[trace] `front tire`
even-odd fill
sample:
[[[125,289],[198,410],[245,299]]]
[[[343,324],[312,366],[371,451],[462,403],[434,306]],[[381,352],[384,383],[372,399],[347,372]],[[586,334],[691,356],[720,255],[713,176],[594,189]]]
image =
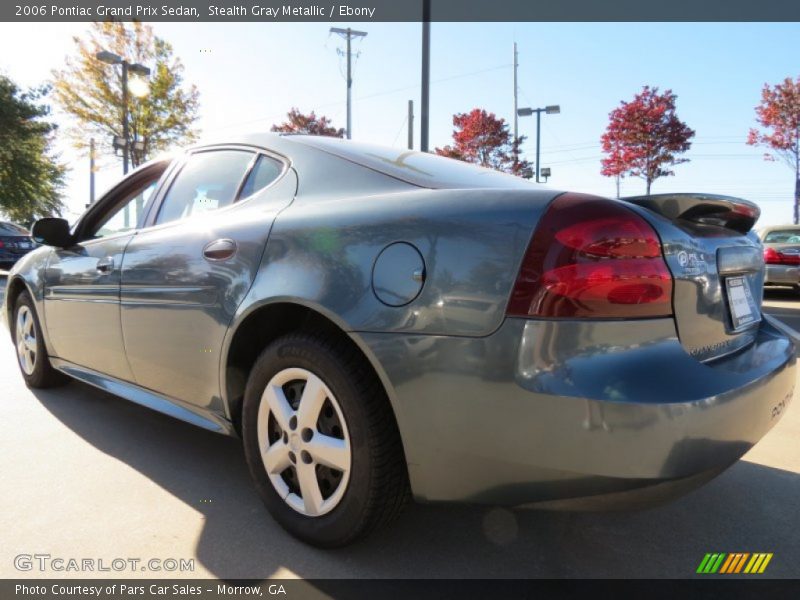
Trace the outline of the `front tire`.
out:
[[[11,330],[15,346],[19,367],[26,384],[30,388],[49,388],[63,385],[71,381],[68,377],[56,370],[51,366],[48,353],[45,346],[41,328],[33,301],[28,292],[21,292],[16,300]]]
[[[394,518],[408,499],[407,472],[398,430],[386,395],[377,377],[356,349],[339,338],[314,334],[296,333],[279,338],[262,352],[251,371],[245,393],[242,416],[242,429],[246,459],[256,487],[269,512],[287,531],[307,543],[321,547],[335,547],[348,544]]]

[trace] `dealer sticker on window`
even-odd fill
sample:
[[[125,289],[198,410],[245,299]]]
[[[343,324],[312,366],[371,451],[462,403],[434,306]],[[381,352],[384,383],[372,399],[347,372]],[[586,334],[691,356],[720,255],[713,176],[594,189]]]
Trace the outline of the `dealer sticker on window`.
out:
[[[750,289],[749,283],[745,277],[734,277],[726,279],[726,285],[732,321],[734,330],[738,330],[748,325],[760,320],[760,316],[759,311]]]

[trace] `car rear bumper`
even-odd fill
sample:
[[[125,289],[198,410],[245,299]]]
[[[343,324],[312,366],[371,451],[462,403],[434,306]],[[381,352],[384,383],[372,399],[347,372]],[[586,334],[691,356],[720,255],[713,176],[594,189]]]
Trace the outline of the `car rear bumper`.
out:
[[[778,265],[766,265],[765,285],[796,285],[800,284],[800,267],[796,266]]]
[[[366,333],[357,335],[381,365],[401,432],[415,498],[427,501],[459,501],[512,505],[539,503],[590,508],[622,503],[654,502],[695,487],[734,463],[775,424],[793,396],[795,381],[795,343],[767,318],[761,324],[753,345],[708,365],[698,362],[681,347],[671,319],[624,322],[569,322],[508,319],[495,334],[479,339]]]

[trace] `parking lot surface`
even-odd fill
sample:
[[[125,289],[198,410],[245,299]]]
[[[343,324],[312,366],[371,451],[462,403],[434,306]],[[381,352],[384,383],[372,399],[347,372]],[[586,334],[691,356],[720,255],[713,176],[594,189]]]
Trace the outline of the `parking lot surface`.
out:
[[[0,577],[215,577],[219,578],[528,577],[691,577],[706,552],[770,552],[775,554],[764,576],[800,578],[800,511],[795,507],[800,494],[800,407],[793,401],[781,422],[737,464],[706,486],[665,506],[635,512],[567,513],[460,506],[410,506],[394,525],[353,546],[335,551],[316,550],[294,540],[272,521],[251,486],[239,441],[201,430],[78,383],[50,391],[28,391],[19,375],[12,344],[5,330],[0,330],[0,402],[5,426],[0,437],[0,532]],[[57,557],[111,561],[115,558],[195,559],[193,572],[120,571],[107,573],[17,571],[14,556],[39,553]],[[781,291],[768,293],[766,307],[790,325],[800,329],[800,297]]]

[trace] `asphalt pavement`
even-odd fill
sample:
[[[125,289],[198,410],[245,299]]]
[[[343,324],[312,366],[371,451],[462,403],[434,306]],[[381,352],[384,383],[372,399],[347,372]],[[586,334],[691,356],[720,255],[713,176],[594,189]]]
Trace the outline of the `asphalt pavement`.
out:
[[[0,401],[5,426],[0,438],[0,577],[90,577],[94,575],[125,577],[310,578],[432,577],[436,578],[505,577],[684,577],[693,575],[705,552],[774,552],[765,577],[800,577],[800,510],[800,407],[793,401],[781,422],[737,464],[701,489],[661,507],[634,512],[568,513],[444,505],[410,506],[395,524],[348,548],[331,551],[315,550],[289,537],[270,518],[250,484],[239,442],[185,424],[76,382],[52,391],[30,391],[23,383],[7,333],[0,330]],[[14,560],[19,554],[48,554],[52,557],[103,560],[107,566],[114,559],[194,559],[194,571],[165,573],[127,569],[102,573],[16,570]],[[768,292],[766,309],[800,330],[800,299],[787,292]]]

